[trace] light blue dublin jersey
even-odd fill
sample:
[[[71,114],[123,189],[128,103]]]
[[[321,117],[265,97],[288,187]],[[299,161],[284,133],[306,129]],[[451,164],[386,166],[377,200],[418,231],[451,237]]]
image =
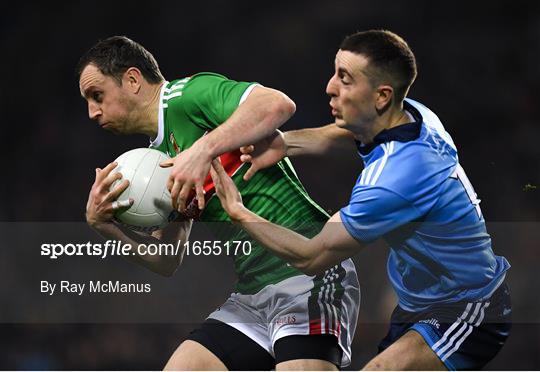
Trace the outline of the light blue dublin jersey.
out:
[[[433,305],[467,300],[471,301],[489,297],[502,282],[510,266],[506,258],[494,255],[476,194],[458,161],[457,150],[451,138],[436,115],[420,103],[406,98],[404,108],[415,118],[415,122],[399,126],[379,133],[368,147],[358,143],[359,152],[364,162],[365,166],[354,187],[349,205],[341,209],[340,214],[345,227],[351,235],[361,242],[368,243],[382,237],[391,247],[387,269],[390,280],[398,296],[400,307],[407,311],[422,311]]]

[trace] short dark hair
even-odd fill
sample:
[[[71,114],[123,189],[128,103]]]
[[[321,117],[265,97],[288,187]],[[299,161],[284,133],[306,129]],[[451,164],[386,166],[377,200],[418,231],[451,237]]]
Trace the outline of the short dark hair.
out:
[[[124,36],[114,36],[101,40],[86,52],[81,58],[77,66],[77,73],[79,77],[86,66],[93,63],[104,75],[113,77],[120,85],[123,73],[130,67],[137,67],[141,72],[143,77],[151,84],[157,84],[163,81],[164,79],[159,69],[157,62],[151,53],[138,43]]]
[[[340,49],[362,55],[368,60],[368,76],[372,85],[376,86],[385,83],[390,85],[394,88],[396,99],[399,103],[404,99],[417,74],[417,69],[415,57],[412,51],[404,39],[392,32],[387,30],[368,30],[350,35],[345,38],[340,45]]]

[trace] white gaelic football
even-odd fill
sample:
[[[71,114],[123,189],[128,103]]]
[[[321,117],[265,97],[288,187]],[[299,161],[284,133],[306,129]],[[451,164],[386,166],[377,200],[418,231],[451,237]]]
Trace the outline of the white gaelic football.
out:
[[[127,179],[130,183],[128,188],[118,197],[118,201],[133,199],[134,203],[130,208],[117,211],[115,215],[116,219],[133,230],[145,232],[149,232],[163,228],[171,221],[176,218],[176,212],[172,206],[171,197],[167,187],[167,182],[170,172],[170,168],[160,168],[159,163],[170,158],[165,153],[149,148],[139,148],[128,151],[121,155],[115,160],[119,165],[113,170],[122,174],[122,180]],[[114,188],[120,181],[116,181],[110,188]]]

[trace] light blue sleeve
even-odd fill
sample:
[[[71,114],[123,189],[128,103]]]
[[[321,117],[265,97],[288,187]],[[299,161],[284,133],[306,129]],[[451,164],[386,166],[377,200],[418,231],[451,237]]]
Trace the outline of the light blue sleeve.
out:
[[[364,243],[373,242],[383,235],[420,217],[421,213],[415,208],[413,204],[394,192],[382,187],[364,187],[356,185],[354,189],[349,205],[340,210],[340,215],[346,229],[354,238]]]

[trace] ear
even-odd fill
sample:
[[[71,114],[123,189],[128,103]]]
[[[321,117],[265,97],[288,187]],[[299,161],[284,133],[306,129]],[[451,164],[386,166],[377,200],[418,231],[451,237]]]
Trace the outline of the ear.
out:
[[[375,100],[376,110],[379,112],[383,112],[387,110],[391,105],[393,98],[393,88],[389,85],[380,85],[376,90],[376,95]]]
[[[141,88],[141,85],[143,77],[139,69],[135,67],[131,67],[126,70],[123,76],[123,85],[133,93],[137,94]]]

